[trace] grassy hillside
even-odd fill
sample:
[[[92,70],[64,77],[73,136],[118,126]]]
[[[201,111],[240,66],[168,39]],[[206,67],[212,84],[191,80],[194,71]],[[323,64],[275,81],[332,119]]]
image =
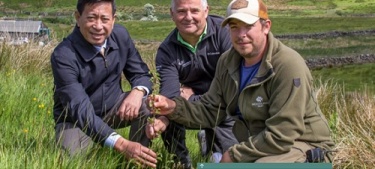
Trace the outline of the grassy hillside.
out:
[[[271,10],[271,14],[276,15],[290,15],[290,10],[293,10],[293,14],[311,15],[315,15],[319,16],[327,14],[365,14],[373,13],[375,5],[374,1],[370,0],[297,0],[299,1],[291,0],[264,0]],[[37,0],[39,1],[31,0],[1,0],[0,6],[4,9],[18,11],[44,11],[48,9],[47,11],[58,11],[62,12],[68,8],[74,7],[77,1],[75,0]],[[116,2],[119,8],[130,7],[142,7],[144,4],[149,3],[155,6],[158,12],[160,8],[169,7],[170,0],[128,0],[124,1],[118,0]],[[215,9],[219,8],[220,9],[226,8],[227,4],[232,0],[209,0],[209,5]]]
[[[269,9],[269,14],[272,21],[272,31],[275,35],[292,34],[304,34],[337,31],[375,30],[375,2],[372,0],[300,0],[296,1],[290,0],[264,0]],[[155,53],[157,46],[168,34],[175,27],[169,16],[169,10],[170,0],[133,0],[121,1],[117,0],[117,23],[121,24],[127,27],[133,39],[139,42],[138,47],[146,58],[152,58]],[[72,15],[75,9],[76,0],[42,0],[38,1],[30,0],[2,0],[0,3],[0,16],[6,17],[27,18],[40,19],[51,29],[52,39],[59,41],[70,33],[75,23],[75,21]],[[313,58],[351,56],[355,56],[361,54],[375,53],[375,36],[361,35],[363,36],[340,37],[316,39],[282,39],[282,42],[298,51],[306,59]],[[341,83],[348,83],[347,88],[353,90],[373,85],[371,78],[364,78],[359,82],[356,80],[358,77],[367,77],[366,74],[371,74],[371,68],[364,66],[354,66],[354,68],[350,67],[341,67],[337,69],[332,69],[314,70],[313,72],[317,77],[325,80],[330,79],[335,79]],[[209,2],[211,14],[224,16],[226,7],[230,0],[213,0]],[[147,3],[153,4],[155,8],[155,15],[159,21],[155,22],[150,22],[138,21],[144,14],[143,5]],[[356,72],[366,72],[359,75],[357,73],[346,77],[344,73],[347,69],[351,70],[356,68]],[[43,12],[43,17],[38,16]]]
[[[23,18],[40,19],[51,28],[53,37],[51,43],[41,47],[31,43],[27,45],[18,47],[0,44],[0,122],[2,126],[0,130],[1,135],[0,144],[0,168],[112,168],[136,168],[111,149],[95,147],[90,156],[71,158],[56,146],[54,140],[54,124],[51,113],[53,106],[52,94],[53,86],[49,61],[50,53],[58,42],[69,33],[74,25],[72,14],[75,8],[76,0],[0,0],[0,17],[7,18]],[[319,103],[328,120],[333,132],[332,136],[337,145],[337,155],[333,163],[335,169],[344,168],[375,168],[375,140],[374,136],[375,124],[373,118],[375,110],[373,104],[375,100],[374,69],[374,64],[363,64],[321,69],[312,72],[317,82]],[[375,2],[371,0],[265,0],[269,7],[272,21],[272,32],[277,35],[284,34],[302,34],[338,30],[343,31],[375,29],[375,18],[374,14]],[[153,61],[158,44],[174,27],[168,16],[169,0],[117,0],[118,8],[118,23],[126,26],[136,41],[136,45],[146,63],[154,70]],[[345,37],[314,39],[282,39],[284,43],[298,51],[306,58],[349,56],[361,53],[375,53],[375,36],[356,36],[354,37]],[[161,141],[157,138],[154,142],[152,149],[158,152],[159,158],[158,168],[175,168],[171,155],[167,153]],[[198,145],[195,136],[196,131],[188,130],[187,143],[194,163],[208,161],[199,155]],[[144,13],[143,6],[146,2],[154,5],[159,22],[144,22],[138,21]],[[212,14],[224,15],[226,6],[230,0],[209,0]],[[127,137],[127,129],[117,131]],[[41,13],[47,16],[38,18]]]
[[[352,30],[375,29],[374,23],[375,19],[374,16],[375,2],[368,0],[303,0],[296,1],[289,0],[264,0],[269,8],[269,14],[273,22],[272,30],[276,34],[316,32],[321,32],[333,30]],[[170,0],[131,0],[121,1],[117,0],[117,6],[118,10],[117,14],[119,23],[127,26],[131,32],[133,39],[147,39],[160,41],[174,27],[169,15],[169,10]],[[70,32],[70,29],[75,22],[72,16],[75,9],[76,0],[41,0],[37,1],[31,0],[2,0],[0,3],[0,17],[7,18],[18,18],[43,20],[53,31],[54,36],[60,39]],[[222,16],[225,15],[226,8],[230,0],[213,0],[209,1],[210,9],[210,13]],[[155,6],[155,15],[160,22],[141,22],[137,21],[145,14],[143,7],[147,2]]]
[[[0,168],[12,169],[17,168],[39,168],[43,169],[58,168],[64,169],[71,168],[84,169],[101,168],[116,169],[120,168],[127,169],[137,168],[112,149],[97,146],[87,155],[71,158],[54,143],[54,123],[52,117],[53,99],[53,81],[50,70],[49,56],[57,42],[41,47],[32,43],[22,46],[12,46],[0,44],[0,122],[2,126],[0,130],[1,135],[0,144]],[[375,168],[375,163],[375,138],[373,133],[375,126],[373,118],[375,112],[373,95],[365,91],[359,92],[349,92],[343,89],[344,84],[326,80],[316,84],[318,91],[318,100],[322,110],[326,116],[332,131],[332,136],[337,146],[336,156],[333,163],[334,169],[355,168]],[[177,168],[173,162],[172,156],[166,151],[160,138],[153,141],[152,149],[158,152],[158,168]],[[209,161],[200,156],[195,130],[188,130],[186,138],[191,155],[194,164]],[[370,64],[363,67],[369,70],[366,74],[358,73],[357,69],[352,67],[348,69],[344,67],[330,71],[324,76],[332,76],[331,72],[339,71],[345,76],[362,76],[372,80],[374,67]],[[137,45],[146,61],[151,67],[153,55],[148,53],[156,45],[144,44]],[[128,137],[128,128],[116,131],[124,136]],[[360,82],[364,79],[355,79]]]

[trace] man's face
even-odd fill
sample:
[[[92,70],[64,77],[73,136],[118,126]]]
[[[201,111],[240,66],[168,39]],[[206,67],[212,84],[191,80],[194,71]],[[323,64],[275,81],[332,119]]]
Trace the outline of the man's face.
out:
[[[201,0],[178,0],[176,1],[175,2],[175,7],[170,10],[170,13],[172,17],[173,22],[174,21],[177,28],[182,36],[200,36],[203,32],[206,25],[206,19],[208,15],[208,6],[204,9],[201,2]]]
[[[115,21],[115,17],[112,12],[112,4],[109,2],[100,2],[94,4],[86,5],[81,15],[77,12],[75,13],[75,17],[77,21],[77,24],[80,30],[80,31],[86,40],[90,43],[94,45],[100,46],[100,45],[104,44],[106,38],[111,34]]]
[[[238,53],[245,58],[253,58],[257,56],[262,53],[262,52],[265,48],[267,40],[267,35],[269,32],[270,28],[270,24],[267,20],[267,22],[262,28],[262,24],[259,20],[254,23],[255,24],[250,25],[236,19],[231,19],[229,22],[230,33],[231,37],[231,41],[233,46]]]

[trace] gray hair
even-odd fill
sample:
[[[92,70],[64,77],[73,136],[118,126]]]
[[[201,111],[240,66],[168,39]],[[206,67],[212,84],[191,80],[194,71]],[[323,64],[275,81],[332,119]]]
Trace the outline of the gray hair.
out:
[[[207,8],[208,5],[207,0],[201,0],[202,8]],[[172,11],[175,11],[176,8],[175,3],[176,0],[171,0],[171,7]]]

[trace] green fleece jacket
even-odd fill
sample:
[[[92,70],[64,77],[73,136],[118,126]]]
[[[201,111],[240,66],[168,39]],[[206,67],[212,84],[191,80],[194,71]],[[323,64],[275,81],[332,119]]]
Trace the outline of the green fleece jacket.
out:
[[[167,117],[186,126],[195,128],[199,127],[206,128],[211,128],[226,118],[227,114],[233,117],[236,121],[233,131],[239,143],[233,146],[228,150],[232,160],[235,162],[253,162],[258,159],[266,156],[282,154],[289,152],[295,141],[300,141],[309,143],[314,146],[329,149],[333,148],[334,144],[331,139],[329,126],[317,103],[316,93],[313,90],[312,76],[304,60],[297,52],[283,44],[269,32],[267,51],[263,57],[257,74],[243,90],[239,92],[240,74],[240,66],[242,58],[233,48],[223,54],[218,63],[214,79],[208,92],[197,102],[190,103],[181,97],[173,98],[176,103],[176,108],[174,112]],[[243,119],[239,118],[236,112],[237,106],[242,114]]]

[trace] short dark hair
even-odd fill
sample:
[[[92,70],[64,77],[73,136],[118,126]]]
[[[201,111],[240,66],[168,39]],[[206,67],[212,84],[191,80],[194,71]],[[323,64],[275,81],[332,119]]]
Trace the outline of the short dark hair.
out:
[[[79,14],[82,14],[83,11],[85,6],[88,5],[90,5],[101,2],[110,2],[112,5],[112,11],[113,15],[115,14],[116,10],[115,0],[78,0],[77,4],[76,8],[77,6],[77,12],[78,10]]]

